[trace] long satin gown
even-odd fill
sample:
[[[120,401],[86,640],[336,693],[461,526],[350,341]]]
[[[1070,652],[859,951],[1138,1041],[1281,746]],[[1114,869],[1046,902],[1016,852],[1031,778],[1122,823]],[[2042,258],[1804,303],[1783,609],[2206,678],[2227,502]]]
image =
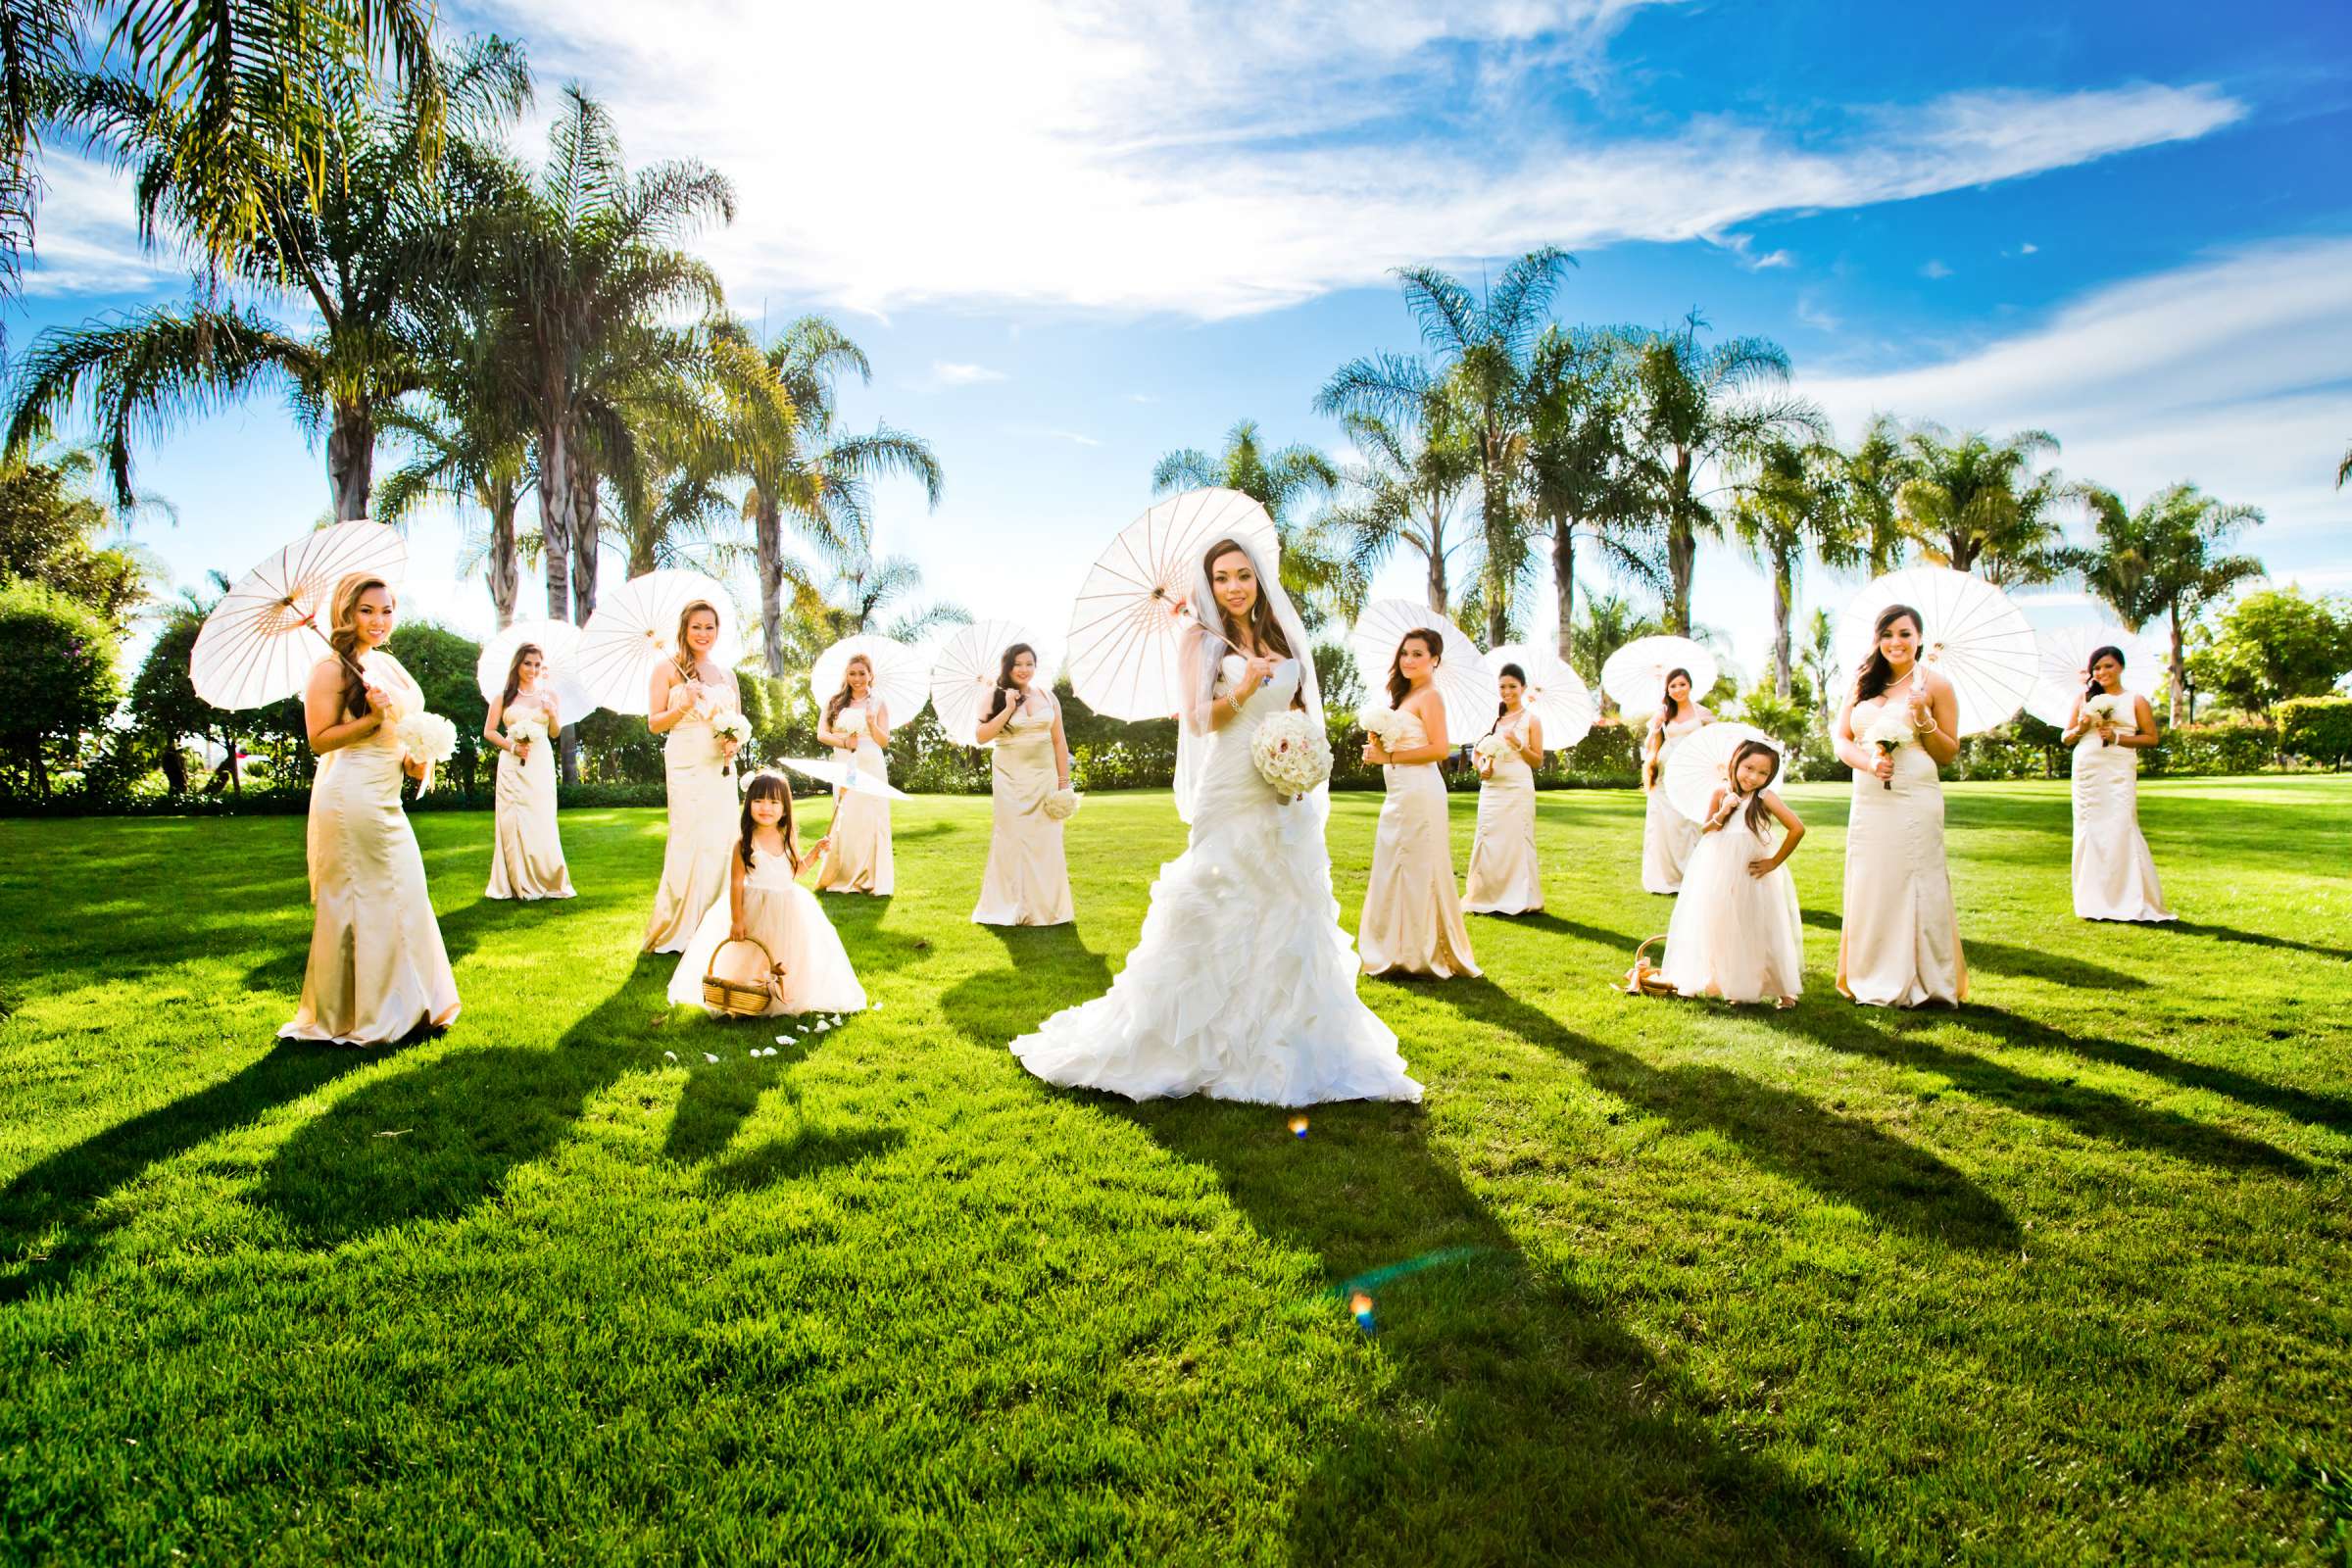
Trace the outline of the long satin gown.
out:
[[[834,817],[828,831],[832,843],[814,880],[818,891],[862,893],[885,897],[893,894],[895,881],[889,798],[844,788],[836,793]],[[846,704],[829,728],[858,734],[856,748],[838,748],[835,753],[846,768],[886,781],[888,774],[887,755],[865,728],[865,704]]]
[[[664,736],[664,758],[667,792],[667,833],[662,880],[643,943],[644,952],[677,953],[688,945],[696,925],[714,899],[725,896],[728,886],[727,857],[734,852],[740,831],[741,808],[730,760],[722,754],[711,720],[690,715],[679,720]],[[737,701],[729,691],[712,693],[717,710],[732,710]]]
[[[1534,772],[1515,745],[1523,738],[1530,716],[1525,709],[1503,720],[1496,732],[1513,746],[1494,761],[1481,785],[1476,831],[1462,906],[1471,913],[1517,914],[1541,910],[1544,906],[1536,838],[1536,793]]]
[[[1647,789],[1643,838],[1642,880],[1645,892],[1669,896],[1680,891],[1687,859],[1698,841],[1699,826],[1682,814],[1670,802],[1662,783],[1662,770],[1679,744],[1710,720],[1694,715],[1664,726],[1664,738],[1657,760],[1661,772],[1661,782]]]
[[[512,752],[498,751],[494,783],[494,837],[492,865],[485,896],[490,899],[529,901],[574,897],[558,828],[554,725],[549,723],[550,738],[531,746],[528,762],[517,762]],[[552,716],[544,703],[520,694],[506,710],[507,717],[532,714],[547,722]]]
[[[419,848],[401,804],[402,753],[389,716],[370,736],[318,758],[307,823],[307,858],[316,918],[297,1015],[278,1032],[281,1038],[362,1045],[396,1044],[423,1025],[446,1025],[460,1013],[460,997],[432,906]],[[368,680],[390,696],[395,712],[414,713],[425,707],[420,689],[394,657],[380,650],[362,656],[361,667]]]
[[[1394,970],[1442,978],[1478,975],[1451,863],[1446,793],[1437,762],[1384,765],[1387,793],[1378,821],[1369,878],[1356,938],[1364,973],[1376,975]],[[1400,722],[1394,750],[1412,750],[1428,744],[1425,729],[1416,713],[1399,710]]]
[[[1339,922],[1323,833],[1328,802],[1319,795],[1285,805],[1259,774],[1250,756],[1251,738],[1267,718],[1288,709],[1302,677],[1296,659],[1285,660],[1222,728],[1207,737],[1186,852],[1160,869],[1137,945],[1105,995],[1055,1014],[1009,1048],[1031,1073],[1055,1084],[1110,1091],[1135,1100],[1191,1095],[1281,1106],[1348,1100],[1420,1100],[1422,1087],[1407,1075],[1395,1033],[1357,998],[1357,957]],[[1243,662],[1229,656],[1217,686],[1218,697],[1241,677]]]
[[[1054,925],[1074,920],[1073,902],[1067,875],[1062,823],[1046,815],[1044,804],[1058,785],[1053,732],[1058,706],[1050,694],[1032,691],[1022,710],[1004,724],[994,747],[992,769],[993,833],[983,885],[970,920],[985,925]]]
[[[1853,774],[1847,834],[1838,983],[1840,993],[1860,1004],[1910,1007],[1934,1001],[1955,1005],[1967,996],[1967,974],[1945,858],[1942,800],[1938,767],[1921,745],[1908,744],[1894,750],[1890,789],[1865,770]],[[1886,699],[1856,703],[1849,721],[1856,736],[1868,732]]]
[[[2076,742],[2072,768],[2073,821],[2072,880],[2075,913],[2082,919],[2164,923],[2178,918],[2166,906],[2157,870],[2136,816],[2136,784],[2140,755],[2135,748],[2104,744],[2094,729]],[[2125,709],[2114,725],[2119,735],[2136,733],[2136,712]]]
[[[1685,997],[1715,997],[1733,1003],[1794,1000],[1802,991],[1802,924],[1797,893],[1785,863],[1760,879],[1750,874],[1749,865],[1774,854],[1771,820],[1762,832],[1747,826],[1744,802],[1728,824],[1712,833],[1703,833],[1690,858],[1669,926],[1662,972]]]
[[[781,969],[766,1015],[859,1011],[868,1002],[841,942],[815,897],[796,881],[788,858],[756,848],[744,888],[745,931]],[[666,989],[670,1003],[703,1007],[702,984],[713,954],[726,940],[733,923],[730,892],[723,886],[719,897],[703,915]],[[763,971],[760,951],[739,943],[720,955],[716,972],[725,979],[758,980]]]

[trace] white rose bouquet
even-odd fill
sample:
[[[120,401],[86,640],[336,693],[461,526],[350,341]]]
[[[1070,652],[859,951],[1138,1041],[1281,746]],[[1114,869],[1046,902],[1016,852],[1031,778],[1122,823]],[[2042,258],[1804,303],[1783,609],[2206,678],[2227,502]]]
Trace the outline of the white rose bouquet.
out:
[[[1472,759],[1482,774],[1490,772],[1496,761],[1511,748],[1509,743],[1497,733],[1491,732],[1478,740],[1472,747]]]
[[[1251,757],[1261,776],[1285,799],[1304,795],[1326,782],[1331,774],[1332,755],[1323,727],[1311,714],[1291,709],[1264,721],[1251,739]]]
[[[753,727],[748,717],[739,711],[730,710],[713,717],[712,724],[714,738],[721,740],[732,740],[739,750],[752,739]]]
[[[444,716],[423,710],[398,717],[395,728],[395,739],[407,760],[423,764],[425,772],[419,784],[419,793],[430,788],[435,767],[454,757],[458,738],[455,724]]]
[[[2082,713],[2094,724],[2113,725],[2118,721],[2124,700],[2117,695],[2102,694],[2084,701]],[[2102,736],[2102,745],[2113,745],[2112,737]]]
[[[1881,755],[1891,759],[1900,747],[1916,742],[1917,737],[1902,708],[1890,704],[1886,706],[1860,738],[1862,742],[1877,749]],[[1883,789],[1891,790],[1891,777],[1882,781]]]
[[[517,716],[508,720],[505,726],[509,740],[520,744],[537,745],[546,743],[548,736],[544,721],[533,716]]]
[[[1368,702],[1358,711],[1356,716],[1358,725],[1385,749],[1393,749],[1402,724],[1402,715],[1395,709],[1376,702]]]
[[[1046,795],[1042,804],[1042,810],[1049,819],[1057,822],[1064,821],[1077,812],[1082,798],[1070,788],[1065,786],[1054,790]]]

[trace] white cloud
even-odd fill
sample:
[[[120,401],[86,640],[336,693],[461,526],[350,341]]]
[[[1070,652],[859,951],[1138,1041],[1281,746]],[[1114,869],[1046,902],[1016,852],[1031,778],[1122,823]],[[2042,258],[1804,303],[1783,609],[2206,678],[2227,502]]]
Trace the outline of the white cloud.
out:
[[[707,246],[739,298],[788,292],[871,311],[923,301],[1006,302],[1226,318],[1378,279],[1396,264],[1505,255],[1545,240],[1573,246],[1720,234],[1764,213],[1859,206],[2010,178],[2213,130],[2245,111],[2216,87],[2144,85],[2070,93],[1980,92],[1855,114],[1850,134],[1826,144],[1720,116],[1643,139],[1605,141],[1565,129],[1546,108],[1560,71],[1588,67],[1637,0],[1417,0],[1369,8],[1331,3],[1065,7],[1039,0],[962,7],[891,0],[851,7],[768,7],[746,0],[505,0],[489,20],[531,40],[544,77],[576,75],[614,104],[634,161],[684,155],[715,164],[740,184],[742,219]],[[815,63],[790,72],[789,103],[777,101],[778,62]],[[821,156],[778,156],[778,148],[813,138]]]
[[[2028,256],[2036,254],[2040,247],[2031,242],[2027,242],[2021,245],[2020,254]]]
[[[930,373],[933,384],[939,386],[959,386],[1006,380],[1004,371],[975,364],[940,361],[933,361]]]
[[[45,186],[32,258],[24,272],[24,293],[31,297],[78,296],[156,292],[179,286],[186,274],[169,251],[151,257],[138,242],[131,180],[101,164],[56,147],[43,150],[41,169]]]
[[[1919,268],[1920,275],[1932,280],[1938,280],[1952,276],[1952,269],[1939,259],[1932,259]]]

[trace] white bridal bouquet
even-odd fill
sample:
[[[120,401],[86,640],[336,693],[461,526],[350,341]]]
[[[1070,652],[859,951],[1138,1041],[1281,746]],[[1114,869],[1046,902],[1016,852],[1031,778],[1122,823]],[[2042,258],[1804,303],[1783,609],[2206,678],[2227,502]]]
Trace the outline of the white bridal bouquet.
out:
[[[1510,748],[1510,744],[1498,734],[1491,732],[1478,740],[1472,747],[1473,760],[1482,772],[1491,770],[1493,766]]]
[[[712,721],[714,737],[721,739],[732,739],[739,748],[749,743],[753,734],[753,727],[748,717],[740,711],[731,710],[715,716]]]
[[[450,760],[456,749],[457,731],[453,721],[424,710],[399,717],[395,732],[396,738],[409,760],[435,766]]]
[[[1386,749],[1393,749],[1401,728],[1402,716],[1396,710],[1377,702],[1368,702],[1358,711],[1356,716],[1358,725]]]
[[[509,741],[522,744],[537,745],[545,743],[548,737],[544,721],[536,717],[520,716],[509,719],[505,725]]]
[[[1043,812],[1050,819],[1057,822],[1065,820],[1075,813],[1079,807],[1081,798],[1070,788],[1065,786],[1054,790],[1046,795],[1042,804]]]
[[[1902,745],[1915,743],[1917,737],[1909,721],[1906,709],[1890,703],[1885,707],[1860,738],[1865,744],[1875,747],[1882,755],[1891,759]],[[1884,789],[1891,790],[1891,777],[1881,782]]]
[[[1266,720],[1251,739],[1251,757],[1262,777],[1285,798],[1304,795],[1329,780],[1333,757],[1322,725],[1309,713],[1290,709]]]
[[[2092,723],[2113,725],[2118,722],[2124,700],[2116,695],[2102,694],[2084,701],[2083,713]],[[2113,745],[2112,738],[2102,737],[2102,745]]]

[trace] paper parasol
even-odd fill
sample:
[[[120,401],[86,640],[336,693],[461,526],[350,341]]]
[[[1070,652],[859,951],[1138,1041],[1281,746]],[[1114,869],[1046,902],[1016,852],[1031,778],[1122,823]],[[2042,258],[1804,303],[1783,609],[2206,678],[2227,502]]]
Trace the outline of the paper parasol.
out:
[[[2072,715],[2074,703],[2084,695],[2088,682],[2088,655],[2101,646],[2119,647],[2127,660],[2122,684],[2125,691],[2152,699],[2166,686],[2170,651],[2161,642],[2127,631],[2111,622],[2034,628],[2038,659],[2038,680],[2025,703],[2029,713],[2062,730]]]
[[[2016,714],[2040,675],[2035,636],[2024,613],[2001,590],[1973,575],[1938,566],[1918,566],[1889,572],[1872,581],[1849,603],[1839,628],[1838,650],[1847,683],[1874,651],[1876,618],[1889,605],[1910,605],[1923,617],[1921,664],[1950,680],[1957,698],[1959,734],[1966,735],[1990,730]]]
[[[1444,644],[1433,683],[1441,697],[1448,741],[1455,747],[1472,744],[1494,724],[1498,704],[1495,675],[1470,638],[1451,622],[1414,600],[1387,599],[1370,604],[1348,634],[1360,678],[1376,701],[1387,702],[1385,682],[1404,633],[1419,628],[1438,631]]]
[[[540,649],[543,662],[542,681],[555,695],[563,722],[575,723],[599,707],[575,676],[581,629],[565,621],[545,618],[514,622],[487,641],[477,662],[477,685],[486,703],[501,699],[514,651],[526,642]]]
[[[1730,760],[1740,745],[1751,740],[1767,744],[1786,760],[1786,749],[1781,742],[1760,729],[1744,723],[1720,721],[1702,726],[1680,741],[1667,760],[1662,782],[1669,804],[1685,817],[1703,824],[1714,790],[1728,785]],[[1775,778],[1776,787],[1786,779]]]
[[[1654,634],[1624,644],[1604,662],[1600,676],[1601,687],[1630,720],[1642,723],[1663,709],[1666,677],[1676,668],[1689,670],[1691,681],[1690,701],[1700,703],[1719,677],[1716,659],[1704,646],[1687,637]]]
[[[943,731],[956,743],[967,746],[978,745],[976,731],[982,717],[982,705],[998,678],[1003,651],[1014,643],[1038,644],[1019,623],[1006,619],[988,619],[953,630],[938,644],[929,672],[929,695]],[[1049,668],[1041,654],[1040,668]]]
[[[592,702],[621,714],[647,714],[652,677],[658,665],[675,657],[679,618],[687,606],[699,600],[712,606],[719,619],[719,636],[709,657],[711,662],[731,668],[741,657],[740,630],[732,601],[720,583],[699,572],[663,568],[631,579],[605,596],[582,632],[574,676]]]
[[[1125,720],[1165,718],[1184,706],[1184,632],[1195,622],[1189,602],[1206,549],[1229,537],[1247,544],[1269,570],[1279,559],[1279,538],[1270,516],[1254,499],[1232,489],[1205,488],[1188,491],[1154,506],[1122,530],[1089,572],[1074,603],[1069,628],[1067,671],[1075,694],[1095,711]]]
[[[832,759],[809,760],[788,759],[781,763],[784,767],[824,783],[839,791],[849,791],[887,799],[907,800],[913,798],[890,783],[884,773],[860,768],[854,773],[839,760]]]
[[[1591,731],[1598,708],[1580,675],[1552,650],[1531,644],[1505,644],[1493,649],[1484,658],[1498,678],[1504,664],[1515,664],[1524,672],[1526,687],[1522,703],[1540,723],[1545,751],[1564,750],[1574,747]]]
[[[394,528],[366,519],[354,519],[313,531],[270,557],[231,588],[208,615],[190,653],[190,680],[197,696],[215,707],[232,710],[255,708],[303,692],[313,665],[332,654],[327,638],[334,586],[350,573],[365,572],[396,585],[405,571],[406,546]]]
[[[841,687],[851,658],[863,654],[873,669],[872,695],[885,707],[894,727],[910,722],[921,710],[927,699],[927,662],[916,650],[894,639],[876,634],[858,634],[837,641],[816,658],[809,676],[809,689],[819,712]]]

